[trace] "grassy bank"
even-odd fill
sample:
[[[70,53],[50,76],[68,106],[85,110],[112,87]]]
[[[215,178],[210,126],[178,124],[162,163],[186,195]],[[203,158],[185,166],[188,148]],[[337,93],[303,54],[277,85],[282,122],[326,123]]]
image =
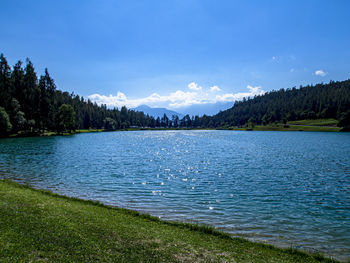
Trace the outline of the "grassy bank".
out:
[[[98,132],[102,132],[105,130],[103,129],[78,129],[74,132],[77,133],[83,133]]]
[[[257,125],[252,128],[241,128],[233,127],[228,129],[235,130],[240,130],[267,131],[307,131],[326,132],[337,132],[341,131],[341,128],[333,126],[321,126],[311,125],[291,124],[286,124],[288,125],[280,124],[272,124],[268,125]]]
[[[335,119],[313,119],[315,120],[304,119],[306,120],[290,121],[286,124],[279,123],[275,124],[261,125],[256,125],[253,127],[227,127],[224,129],[235,130],[240,130],[244,131],[248,130],[259,131],[306,131],[329,132],[339,132],[343,128],[337,127],[338,121]]]
[[[302,125],[319,126],[332,126],[336,127],[338,123],[338,120],[329,118],[327,119],[309,119],[294,121],[289,121],[288,124],[293,125]]]
[[[212,228],[188,224],[164,222],[159,219],[128,210],[105,206],[95,202],[63,197],[46,191],[36,190],[7,181],[0,181],[0,262],[35,262],[39,261],[54,262],[94,262],[98,261],[107,262],[337,262],[318,255],[311,255],[291,249],[281,249],[266,245],[251,242],[238,238],[232,238],[228,235],[218,232]]]
[[[307,131],[326,132],[339,132],[341,129],[339,127],[321,126],[314,126],[294,125],[287,125],[280,124],[276,125],[272,125],[262,126],[264,125],[256,126],[252,130],[259,131]]]
[[[229,130],[250,131],[299,131],[328,132],[339,132],[341,129],[337,127],[316,127],[296,125],[289,125],[289,127],[285,127],[282,125],[270,125],[262,126],[264,125],[259,125],[252,128],[240,128],[232,127],[234,128],[229,128]]]
[[[48,136],[64,136],[71,135],[79,133],[101,132],[105,131],[102,129],[78,129],[70,133],[68,132],[64,132],[46,131],[41,133],[37,132],[19,132],[14,134],[10,134],[8,137],[12,138],[21,137],[29,137]]]

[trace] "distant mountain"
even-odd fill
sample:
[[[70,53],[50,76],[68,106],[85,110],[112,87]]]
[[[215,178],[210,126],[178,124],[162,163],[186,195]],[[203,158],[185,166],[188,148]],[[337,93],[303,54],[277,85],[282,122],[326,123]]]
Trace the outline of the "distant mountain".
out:
[[[183,107],[178,109],[178,112],[166,109],[167,108],[152,108],[146,105],[141,105],[137,107],[132,109],[133,110],[137,111],[141,111],[147,114],[156,118],[159,117],[163,117],[164,113],[168,116],[167,117],[171,119],[172,115],[177,115],[180,119],[183,118],[187,113],[191,116],[195,116],[196,115],[201,116],[205,115],[210,116],[214,115],[220,112],[228,109],[232,107],[233,106],[233,102],[226,102],[224,103],[218,103],[206,104],[192,105],[187,107]]]
[[[217,103],[197,104],[182,108],[178,109],[178,111],[184,115],[189,114],[190,116],[194,116],[196,115],[201,116],[205,115],[210,116],[214,115],[220,112],[228,109],[232,107],[234,103],[232,102],[219,102]]]
[[[177,115],[180,119],[184,117],[184,115],[180,113],[166,109],[167,108],[152,108],[146,105],[141,105],[137,107],[132,109],[132,110],[145,112],[144,113],[154,117],[155,118],[159,117],[162,118],[165,113],[170,120],[173,115]]]

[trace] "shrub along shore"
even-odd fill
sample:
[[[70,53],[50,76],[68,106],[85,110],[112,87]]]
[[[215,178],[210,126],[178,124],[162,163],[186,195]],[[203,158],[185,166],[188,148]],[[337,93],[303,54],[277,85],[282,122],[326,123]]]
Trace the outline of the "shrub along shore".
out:
[[[65,262],[167,262],[339,262],[319,255],[310,254],[293,249],[283,249],[264,244],[251,242],[241,238],[234,238],[211,227],[193,224],[162,221],[156,218],[133,211],[104,205],[100,203],[61,196],[48,191],[38,190],[6,180],[0,180],[0,262],[30,262],[34,261]]]

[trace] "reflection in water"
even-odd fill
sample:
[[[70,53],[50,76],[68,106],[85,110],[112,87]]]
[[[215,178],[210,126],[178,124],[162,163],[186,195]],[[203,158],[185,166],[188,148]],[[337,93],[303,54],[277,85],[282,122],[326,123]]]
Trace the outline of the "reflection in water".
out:
[[[119,132],[86,134],[64,137],[9,139],[0,140],[0,176],[13,179],[40,188],[53,190],[59,193],[82,198],[98,200],[108,204],[139,210],[169,220],[183,220],[211,224],[228,232],[255,240],[264,241],[282,246],[290,246],[319,251],[344,259],[350,259],[350,134],[329,133],[203,131],[141,131],[139,132]]]

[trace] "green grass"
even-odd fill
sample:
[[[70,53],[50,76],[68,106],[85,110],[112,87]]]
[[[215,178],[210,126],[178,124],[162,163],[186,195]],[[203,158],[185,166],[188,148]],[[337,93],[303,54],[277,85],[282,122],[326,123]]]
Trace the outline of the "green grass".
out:
[[[186,127],[176,128],[172,127],[166,128],[158,127],[156,128],[128,128],[123,130],[128,131],[134,131],[151,130],[155,131],[172,130],[170,131],[179,130],[214,130],[214,128],[184,128]]]
[[[259,131],[307,131],[328,132],[338,132],[342,129],[338,127],[324,126],[313,126],[293,125],[273,124],[272,124],[264,126],[265,125],[258,125],[253,128],[254,129],[241,128],[233,127],[229,129],[234,130],[239,130],[244,131],[248,130]]]
[[[78,129],[74,132],[78,133],[82,133],[97,132],[101,132],[105,130],[101,129]]]
[[[249,130],[258,131],[307,131],[330,132],[339,132],[342,128],[336,126],[338,122],[336,119],[318,119],[316,120],[308,120],[290,121],[285,125],[281,123],[275,124],[261,125],[257,125],[253,128],[239,127],[227,127],[222,129],[234,130],[245,131]]]
[[[339,132],[341,128],[337,127],[317,126],[309,126],[295,125],[291,125],[285,126],[281,124],[280,125],[262,126],[264,125],[254,127],[254,130],[261,131],[309,131],[328,132]]]
[[[64,132],[46,131],[42,133],[36,132],[27,132],[21,131],[17,133],[13,134],[11,134],[7,137],[13,138],[18,137],[28,137],[47,136],[63,136],[72,135],[78,133],[100,132],[105,131],[102,129],[78,129],[71,133],[67,132]]]
[[[331,118],[329,119],[322,119],[308,120],[310,119],[295,121],[289,121],[288,124],[293,125],[303,125],[320,126],[336,126],[338,123],[339,122],[335,119],[331,119]]]
[[[239,238],[232,238],[227,234],[219,232],[212,227],[183,223],[165,222],[153,217],[129,210],[109,207],[93,201],[86,201],[57,195],[47,191],[37,190],[2,179],[0,186],[0,262],[337,262],[319,255],[312,255],[292,249],[280,249],[272,246],[255,243]]]

